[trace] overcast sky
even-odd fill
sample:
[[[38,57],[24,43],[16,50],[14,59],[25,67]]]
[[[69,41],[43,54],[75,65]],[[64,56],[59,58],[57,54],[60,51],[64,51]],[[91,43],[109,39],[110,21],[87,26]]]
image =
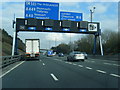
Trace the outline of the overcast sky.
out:
[[[108,30],[112,30],[117,32],[118,30],[118,4],[117,0],[114,0],[110,2],[103,2],[107,0],[105,0],[102,2],[96,2],[99,0],[86,0],[89,2],[80,2],[84,0],[80,0],[75,1],[71,0],[66,0],[66,2],[62,2],[59,0],[60,11],[70,11],[83,13],[83,21],[90,21],[90,10],[94,5],[96,8],[93,18],[93,21],[96,21],[101,23],[101,27],[102,31]],[[36,32],[19,32],[18,35],[19,38],[23,40],[24,43],[25,39],[38,38],[41,40],[41,48],[48,48],[52,46],[55,46],[55,40],[56,38],[56,43],[57,45],[61,43],[69,43],[71,39],[71,41],[73,41],[77,40],[83,36],[82,34],[78,34],[56,33]],[[20,2],[19,0],[17,1],[9,2],[9,0],[4,0],[4,2],[0,2],[1,5],[2,3],[2,9],[0,6],[0,12],[2,12],[2,18],[0,18],[2,22],[2,29],[4,28],[12,37],[13,35],[14,29],[12,27],[12,23],[14,12],[16,16],[16,18],[24,18],[24,14],[25,2],[21,0]],[[46,1],[48,0],[44,0]]]

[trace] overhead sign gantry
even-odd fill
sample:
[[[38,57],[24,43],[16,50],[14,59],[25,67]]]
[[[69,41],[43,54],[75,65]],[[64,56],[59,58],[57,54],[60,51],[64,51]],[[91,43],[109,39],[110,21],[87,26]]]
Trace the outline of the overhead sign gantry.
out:
[[[95,35],[94,47],[93,54],[97,53],[96,52],[96,40],[97,36],[101,36],[100,22],[93,22],[83,21],[83,17],[82,13],[73,13],[69,12],[65,13],[66,12],[61,12],[60,17],[61,20],[58,20],[59,14],[59,3],[42,2],[32,2],[28,1],[30,2],[25,2],[25,18],[16,18],[16,33],[20,32],[21,31],[27,31],[44,32],[51,32],[66,33],[70,33],[87,34],[91,34]],[[17,43],[15,43],[15,49],[16,50],[12,50],[17,53]],[[15,42],[17,41],[17,33],[15,36],[16,40]],[[103,52],[101,48],[101,53],[103,56]],[[100,45],[102,45],[101,43]]]
[[[77,33],[92,34],[99,34],[100,30],[100,23],[98,22],[91,22],[93,23],[86,21],[81,21],[77,22],[79,21],[62,20],[45,19],[40,19],[30,18],[17,18],[16,21],[16,30],[17,32],[22,31],[32,31],[47,32],[56,32],[71,33]]]

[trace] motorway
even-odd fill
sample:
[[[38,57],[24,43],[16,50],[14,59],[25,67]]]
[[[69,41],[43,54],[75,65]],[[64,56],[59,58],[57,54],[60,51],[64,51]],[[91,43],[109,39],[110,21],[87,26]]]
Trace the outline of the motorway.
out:
[[[118,69],[120,69],[120,66],[117,61],[102,60],[98,59],[92,59],[90,58],[86,59],[83,63],[82,61],[76,62],[70,62],[66,61],[66,56],[64,57],[52,56],[54,57],[49,57],[41,55],[40,59],[36,61],[32,60],[33,61],[21,61],[17,64],[6,70],[0,78],[2,78],[2,87],[5,88],[118,88],[118,79],[120,79]]]

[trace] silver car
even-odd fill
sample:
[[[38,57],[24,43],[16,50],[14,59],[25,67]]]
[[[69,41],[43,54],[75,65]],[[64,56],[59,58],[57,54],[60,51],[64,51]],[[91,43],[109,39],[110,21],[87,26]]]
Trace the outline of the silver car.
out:
[[[80,61],[78,60],[84,61],[85,59],[85,54],[82,52],[76,51],[74,51],[70,53],[67,57],[67,61]]]

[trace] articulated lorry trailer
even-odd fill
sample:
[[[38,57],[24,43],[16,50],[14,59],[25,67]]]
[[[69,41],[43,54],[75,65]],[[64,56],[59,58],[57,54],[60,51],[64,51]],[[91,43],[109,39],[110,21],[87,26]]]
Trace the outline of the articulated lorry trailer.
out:
[[[35,60],[33,59],[38,59],[39,61],[40,53],[40,40],[38,39],[25,39],[26,49],[26,55],[25,53],[26,60],[32,59]]]

